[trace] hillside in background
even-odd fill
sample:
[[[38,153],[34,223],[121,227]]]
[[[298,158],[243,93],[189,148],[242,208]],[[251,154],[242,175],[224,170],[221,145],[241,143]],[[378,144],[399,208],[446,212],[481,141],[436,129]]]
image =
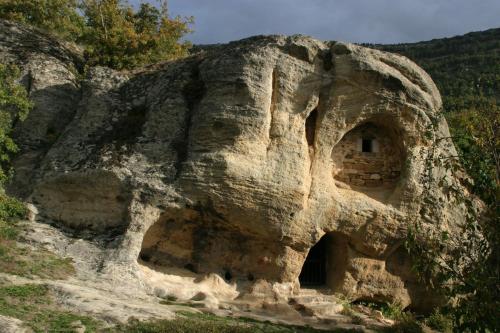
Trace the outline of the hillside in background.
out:
[[[365,45],[375,48],[404,55],[414,61],[431,75],[443,95],[444,107],[446,112],[457,111],[470,107],[479,102],[481,96],[500,98],[500,28],[478,32],[473,32],[459,36],[414,43],[385,45]]]
[[[468,187],[476,194],[484,200],[488,207],[485,214],[488,218],[483,220],[482,231],[487,241],[484,245],[483,259],[479,259],[477,269],[470,270],[460,277],[445,270],[441,271],[449,278],[467,281],[462,287],[453,289],[460,294],[476,294],[476,297],[455,308],[455,318],[467,318],[469,314],[485,312],[487,308],[498,308],[498,281],[500,274],[500,203],[500,28],[478,32],[472,32],[464,35],[415,43],[390,45],[365,45],[406,56],[418,64],[431,75],[442,95],[444,112],[461,162],[472,179]],[[480,319],[470,317],[472,325],[490,322],[491,331],[496,332],[500,325],[497,314],[489,314]],[[470,248],[466,245],[461,253],[453,258],[457,263],[471,255]],[[423,262],[423,267],[431,262],[434,255],[431,251],[427,261]],[[453,331],[460,332],[465,331],[457,326]],[[470,285],[474,288],[466,292]],[[475,332],[477,327],[470,329]]]
[[[473,32],[460,36],[413,43],[387,45],[371,44],[363,44],[366,46],[404,55],[415,62],[430,74],[440,91],[443,99],[444,112],[449,124],[453,139],[459,151],[462,163],[474,180],[473,190],[487,202],[494,202],[498,200],[499,166],[499,136],[498,129],[500,122],[499,102],[500,98],[500,27],[479,32]]]

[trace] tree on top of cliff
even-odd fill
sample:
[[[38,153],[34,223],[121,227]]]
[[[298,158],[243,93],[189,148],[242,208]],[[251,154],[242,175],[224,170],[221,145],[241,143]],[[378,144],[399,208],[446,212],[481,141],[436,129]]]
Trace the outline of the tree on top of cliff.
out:
[[[166,2],[162,0],[160,8],[146,3],[141,3],[139,9],[135,10],[123,0],[39,0],[27,2],[23,0],[5,0],[0,3],[0,18],[14,20],[40,28],[69,40],[85,45],[85,55],[89,65],[103,65],[118,69],[129,69],[146,64],[173,59],[186,55],[190,44],[181,40],[183,36],[190,32],[189,26],[192,22],[192,18],[169,17]]]
[[[84,25],[83,17],[77,11],[79,0],[33,0],[29,1],[23,0],[2,0],[0,3],[0,18],[15,21],[34,26],[55,34],[67,40],[75,41],[81,36]]]
[[[169,18],[166,10],[161,10],[149,4],[142,3],[139,10],[135,12],[131,7],[123,5],[121,0],[84,0],[81,5],[83,10],[87,28],[84,32],[82,40],[87,46],[87,57],[91,65],[100,64],[116,68],[132,68],[144,64],[177,58],[186,54],[189,44],[178,42],[189,31],[188,24],[191,20],[186,21],[178,17],[174,19]]]

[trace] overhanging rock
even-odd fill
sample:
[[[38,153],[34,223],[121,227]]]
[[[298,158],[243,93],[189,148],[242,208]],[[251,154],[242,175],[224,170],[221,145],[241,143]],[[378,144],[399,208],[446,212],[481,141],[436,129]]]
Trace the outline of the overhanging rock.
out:
[[[362,300],[397,302],[416,307],[429,307],[435,300],[411,271],[411,262],[402,245],[409,224],[426,218],[421,209],[424,197],[437,199],[431,227],[453,231],[462,218],[461,209],[451,203],[438,183],[421,184],[425,172],[446,175],[446,171],[424,163],[430,151],[437,149],[442,156],[455,156],[454,148],[439,138],[449,137],[447,126],[441,115],[441,97],[430,77],[407,58],[347,43],[323,42],[306,37],[259,36],[206,49],[190,57],[126,73],[98,67],[90,69],[84,82],[77,82],[71,57],[59,58],[47,50],[24,52],[21,60],[12,46],[0,41],[2,51],[44,85],[34,85],[30,94],[41,100],[54,102],[37,107],[17,132],[20,139],[29,137],[15,163],[21,169],[11,191],[18,190],[29,179],[29,193],[23,193],[39,210],[39,218],[46,218],[67,229],[109,239],[113,250],[99,270],[116,272],[120,266],[146,284],[148,280],[140,274],[140,264],[159,270],[173,266],[201,274],[215,273],[226,279],[251,286],[261,280],[290,286],[289,293],[296,292],[302,281]],[[309,250],[322,238],[322,254],[307,257]],[[47,63],[59,69],[57,78],[44,70]],[[317,278],[298,279],[304,266],[308,274],[318,274]],[[46,117],[47,108],[63,101],[68,105],[51,109],[51,117]],[[33,38],[48,38],[31,31]],[[4,22],[1,29],[14,29]]]

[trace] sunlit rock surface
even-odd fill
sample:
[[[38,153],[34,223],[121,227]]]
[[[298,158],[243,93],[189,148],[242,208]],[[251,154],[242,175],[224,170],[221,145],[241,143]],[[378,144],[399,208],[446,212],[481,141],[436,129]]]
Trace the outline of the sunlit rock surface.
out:
[[[0,55],[22,67],[22,78],[37,106],[16,132],[22,150],[15,162],[18,171],[9,191],[31,202],[35,220],[57,226],[74,242],[64,247],[53,242],[51,247],[76,259],[80,276],[95,280],[117,281],[123,287],[135,286],[159,293],[206,299],[216,308],[218,300],[281,298],[296,296],[302,287],[315,288],[326,294],[338,292],[354,300],[395,302],[416,308],[429,308],[437,299],[418,282],[403,244],[408,225],[420,220],[430,227],[452,231],[462,218],[462,208],[452,202],[437,181],[422,182],[428,174],[456,181],[436,165],[425,163],[431,150],[436,150],[444,157],[456,155],[449,141],[448,127],[441,114],[441,97],[430,77],[407,58],[351,44],[320,41],[306,37],[260,36],[204,49],[190,57],[129,72],[119,72],[99,67],[89,69],[81,80],[78,50],[73,50],[44,35],[4,22],[0,23]],[[175,284],[176,277],[195,282]]]

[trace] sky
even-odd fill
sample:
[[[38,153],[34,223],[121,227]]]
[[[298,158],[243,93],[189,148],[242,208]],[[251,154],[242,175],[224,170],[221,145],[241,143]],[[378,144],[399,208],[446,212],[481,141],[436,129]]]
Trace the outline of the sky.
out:
[[[185,38],[196,44],[222,43],[260,34],[283,34],[288,35],[299,34],[308,35],[323,40],[335,40],[362,43],[393,43],[414,42],[458,35],[473,31],[477,31],[500,27],[500,0],[495,0],[168,0],[170,15],[194,16],[193,32]],[[133,4],[137,4],[141,0],[128,0]],[[146,0],[154,4],[156,0]]]

